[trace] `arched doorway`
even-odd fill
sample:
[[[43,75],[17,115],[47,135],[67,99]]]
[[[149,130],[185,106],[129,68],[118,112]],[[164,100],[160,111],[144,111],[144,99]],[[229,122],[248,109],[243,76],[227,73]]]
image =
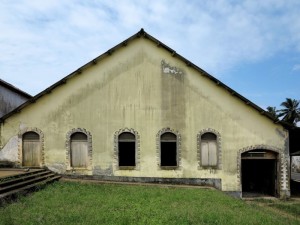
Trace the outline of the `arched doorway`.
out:
[[[32,131],[31,131],[23,134],[22,139],[22,165],[26,167],[40,167],[41,163],[41,145],[40,138],[39,134],[36,133]]]
[[[277,179],[278,175],[278,153],[271,151],[267,150],[263,150],[257,149],[258,150],[253,150],[242,153],[241,158],[241,167],[242,189],[243,197],[260,196],[268,195],[269,196],[278,196],[278,183]]]

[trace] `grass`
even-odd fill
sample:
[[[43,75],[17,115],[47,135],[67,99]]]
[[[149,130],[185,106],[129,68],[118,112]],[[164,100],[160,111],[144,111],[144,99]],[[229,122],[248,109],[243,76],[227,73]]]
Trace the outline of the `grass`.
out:
[[[253,202],[261,203],[261,205],[264,205],[268,207],[276,209],[282,212],[283,213],[290,214],[288,215],[294,216],[299,219],[300,219],[300,201],[298,200],[292,200],[282,201],[270,199],[257,199]]]
[[[295,215],[295,216],[300,218],[300,202],[296,203],[288,203],[290,204],[276,203],[271,206],[274,207],[278,209],[282,210],[288,213]]]
[[[17,225],[70,224],[151,224],[157,225],[162,224],[237,224],[241,225],[246,224],[300,224],[300,220],[295,216],[284,217],[277,213],[260,206],[254,202],[250,204],[238,199],[234,199],[219,191],[210,189],[164,187],[150,186],[135,186],[111,184],[84,184],[69,182],[57,182],[27,197],[20,198],[18,202],[0,208],[0,224],[10,225]],[[300,205],[295,204],[296,208]],[[298,212],[299,208],[294,212]]]

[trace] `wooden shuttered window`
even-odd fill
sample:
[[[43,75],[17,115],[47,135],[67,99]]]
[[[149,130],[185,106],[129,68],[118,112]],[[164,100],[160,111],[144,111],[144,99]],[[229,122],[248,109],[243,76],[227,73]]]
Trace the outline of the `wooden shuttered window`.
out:
[[[71,167],[80,168],[86,168],[88,164],[88,146],[87,135],[83,133],[77,132],[78,133],[74,133],[71,137]]]
[[[38,134],[34,132],[25,132],[27,133],[23,134],[23,145],[22,154],[23,158],[22,162],[23,166],[28,167],[38,167],[40,166],[41,150],[40,138]]]
[[[214,167],[218,165],[218,155],[217,138],[215,134],[211,133],[206,133],[201,136],[201,166],[206,167]]]

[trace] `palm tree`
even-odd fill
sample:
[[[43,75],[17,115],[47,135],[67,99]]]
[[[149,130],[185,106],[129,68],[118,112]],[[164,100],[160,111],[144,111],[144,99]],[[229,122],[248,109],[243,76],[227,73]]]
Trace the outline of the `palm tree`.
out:
[[[276,119],[278,119],[278,113],[277,115],[278,110],[276,110],[276,107],[274,107],[268,106],[267,108],[267,112],[270,112],[268,113]]]
[[[283,117],[282,120],[292,125],[296,126],[296,124],[299,120],[300,122],[300,105],[299,107],[300,101],[294,99],[288,98],[286,98],[286,101],[282,102],[281,105],[281,106],[285,108],[282,109],[277,111],[279,112],[278,117]]]

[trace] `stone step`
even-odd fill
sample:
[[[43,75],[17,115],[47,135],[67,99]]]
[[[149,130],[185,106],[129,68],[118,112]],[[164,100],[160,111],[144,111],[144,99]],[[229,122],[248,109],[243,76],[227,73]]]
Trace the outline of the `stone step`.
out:
[[[28,180],[34,178],[38,176],[50,174],[51,172],[52,171],[41,170],[43,171],[39,171],[34,173],[28,173],[21,175],[23,176],[19,176],[11,177],[11,178],[4,181],[0,182],[0,188],[2,188],[6,186],[13,185],[11,184],[17,183],[19,182]]]
[[[43,171],[47,171],[44,169],[36,169],[32,170],[28,169],[28,172],[24,172],[26,169],[22,170],[21,169],[20,173],[16,174],[17,175],[12,175],[4,176],[0,178],[0,183],[5,182],[5,181],[21,177],[26,175],[35,174]],[[16,171],[16,169],[9,169],[5,168],[5,171]]]
[[[33,176],[31,179],[14,183],[11,185],[6,186],[4,187],[0,187],[0,194],[2,194],[6,192],[11,191],[11,190],[21,188],[25,186],[33,184],[51,177],[55,176],[55,174],[51,173],[48,174],[40,176],[37,173],[37,176]]]
[[[0,200],[2,199],[11,198],[22,194],[26,194],[27,192],[36,190],[46,185],[51,182],[59,180],[61,177],[62,176],[54,175],[53,177],[42,180],[38,182],[15,189],[12,190],[4,193],[2,194],[0,194]]]
[[[37,190],[51,182],[58,180],[62,177],[58,175],[49,170],[43,169],[33,169],[29,168],[31,169],[20,170],[20,173],[12,176],[1,177],[0,182],[0,206],[5,203],[13,200],[20,195],[28,193],[28,192]],[[27,172],[23,172],[27,170]]]

